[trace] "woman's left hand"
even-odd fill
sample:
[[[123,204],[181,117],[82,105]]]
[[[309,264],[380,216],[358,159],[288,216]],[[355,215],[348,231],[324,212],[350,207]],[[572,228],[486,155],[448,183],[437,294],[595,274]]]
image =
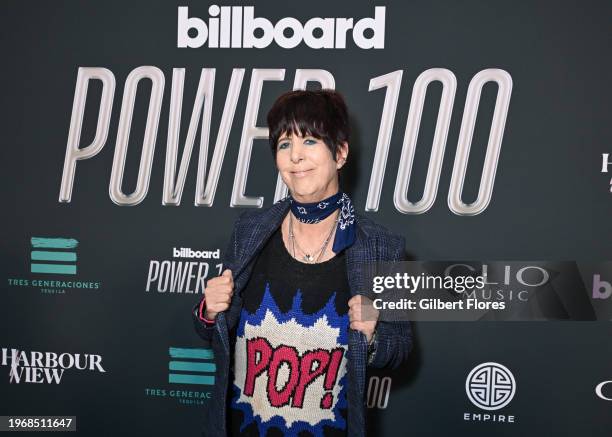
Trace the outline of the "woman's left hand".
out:
[[[348,313],[350,322],[350,328],[362,332],[366,337],[369,344],[375,330],[379,314],[378,310],[374,308],[372,300],[365,296],[357,294],[348,301],[349,309]]]

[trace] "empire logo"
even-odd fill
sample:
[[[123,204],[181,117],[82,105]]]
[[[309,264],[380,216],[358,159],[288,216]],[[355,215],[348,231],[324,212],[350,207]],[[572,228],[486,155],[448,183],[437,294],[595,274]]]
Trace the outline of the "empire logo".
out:
[[[18,383],[60,384],[65,371],[70,369],[94,371],[106,373],[101,363],[102,359],[100,355],[76,353],[78,354],[64,353],[58,354],[54,352],[41,352],[35,351],[27,352],[12,348],[2,348],[1,363],[2,366],[10,366],[9,377],[9,383],[20,384]]]
[[[178,8],[177,48],[201,48],[208,40],[208,48],[266,48],[274,41],[280,47],[290,49],[299,45],[302,41],[309,47],[315,49],[346,49],[347,33],[352,29],[352,37],[356,46],[362,49],[384,49],[385,21],[385,6],[375,6],[374,18],[363,18],[355,22],[353,18],[312,18],[304,24],[292,17],[282,18],[275,24],[263,17],[254,17],[254,6],[223,6],[211,5],[208,10],[209,16],[208,23],[198,17],[189,17],[188,7],[184,6]],[[372,30],[372,35],[366,38],[366,30]],[[190,30],[196,30],[196,35],[190,35]],[[256,37],[256,32],[261,35]]]
[[[492,412],[506,407],[512,400],[516,391],[516,384],[514,376],[510,370],[501,364],[493,362],[485,362],[473,368],[466,379],[465,388],[468,398],[472,404],[482,410],[488,411],[485,413],[464,413],[463,421],[508,423],[515,423],[515,415],[497,414],[493,414]]]

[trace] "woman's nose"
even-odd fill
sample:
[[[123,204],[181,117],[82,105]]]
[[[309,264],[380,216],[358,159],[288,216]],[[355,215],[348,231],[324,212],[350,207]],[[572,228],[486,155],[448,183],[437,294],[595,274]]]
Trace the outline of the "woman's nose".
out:
[[[290,158],[293,163],[297,163],[301,160],[303,159],[303,149],[301,145],[297,142],[291,144],[291,154]]]

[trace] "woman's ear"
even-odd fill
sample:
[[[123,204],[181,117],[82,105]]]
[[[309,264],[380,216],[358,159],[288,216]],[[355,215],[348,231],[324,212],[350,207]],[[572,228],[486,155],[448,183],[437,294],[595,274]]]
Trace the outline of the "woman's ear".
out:
[[[347,160],[349,149],[348,142],[344,141],[346,142],[341,143],[337,149],[337,157],[336,161],[337,163],[337,167],[338,171],[342,166],[344,166]]]

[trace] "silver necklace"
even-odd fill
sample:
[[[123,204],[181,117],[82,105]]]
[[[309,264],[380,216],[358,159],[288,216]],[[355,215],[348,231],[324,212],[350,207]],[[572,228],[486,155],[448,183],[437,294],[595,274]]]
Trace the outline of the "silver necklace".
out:
[[[300,247],[296,240],[293,230],[293,215],[290,211],[289,232],[289,238],[291,239],[293,252],[293,257],[297,259],[295,251],[295,246],[297,245],[299,250],[304,254],[303,260],[308,263],[316,263],[320,258],[325,251],[326,248],[332,235],[340,216],[337,217],[332,226],[330,231],[321,248],[318,252],[318,255],[315,259],[315,255],[317,252],[309,254]]]

